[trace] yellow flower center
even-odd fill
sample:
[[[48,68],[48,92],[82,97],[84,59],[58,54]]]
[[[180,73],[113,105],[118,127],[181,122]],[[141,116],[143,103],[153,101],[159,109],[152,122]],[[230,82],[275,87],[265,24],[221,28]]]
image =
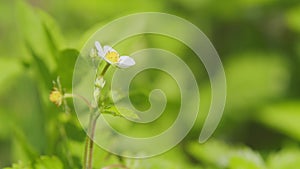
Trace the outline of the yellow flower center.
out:
[[[111,51],[112,52],[108,52],[105,57],[106,59],[113,63],[117,63],[119,59],[119,54],[117,52]]]
[[[52,91],[49,97],[50,101],[54,103],[59,106],[60,105],[61,105],[63,97],[61,93],[58,91]]]

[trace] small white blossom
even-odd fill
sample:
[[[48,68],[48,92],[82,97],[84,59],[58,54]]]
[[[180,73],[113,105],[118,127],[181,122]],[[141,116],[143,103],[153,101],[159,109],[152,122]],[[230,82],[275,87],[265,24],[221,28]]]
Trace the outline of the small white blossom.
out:
[[[99,77],[97,78],[96,78],[95,82],[95,86],[99,88],[103,88],[105,84],[105,81],[103,77]]]
[[[101,44],[97,41],[96,40],[95,45],[97,52],[98,56],[105,60],[107,62],[112,65],[114,65],[120,68],[127,68],[131,66],[135,65],[135,63],[134,59],[128,56],[120,56],[118,52],[114,49],[112,47],[108,46],[107,45],[102,48]]]

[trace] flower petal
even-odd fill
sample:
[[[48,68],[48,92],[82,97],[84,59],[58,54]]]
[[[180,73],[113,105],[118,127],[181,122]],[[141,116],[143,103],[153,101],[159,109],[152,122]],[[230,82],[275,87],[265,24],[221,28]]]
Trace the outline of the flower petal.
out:
[[[108,59],[104,57],[102,58],[108,63],[112,65],[114,65],[114,63],[113,63]]]
[[[110,46],[106,45],[105,45],[103,49],[104,49],[104,55],[108,54],[106,53],[109,52],[114,52],[119,53],[117,51]]]
[[[104,52],[100,43],[101,42],[96,41],[95,44],[95,46],[97,50],[98,55],[102,57],[104,57]]]
[[[127,68],[131,66],[135,65],[135,63],[134,59],[128,56],[121,56],[117,64],[118,67],[123,68]]]

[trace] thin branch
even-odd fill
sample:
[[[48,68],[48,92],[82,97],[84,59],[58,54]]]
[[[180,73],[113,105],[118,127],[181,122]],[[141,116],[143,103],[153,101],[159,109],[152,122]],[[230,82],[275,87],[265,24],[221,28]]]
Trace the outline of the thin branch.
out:
[[[76,94],[72,94],[66,93],[65,95],[64,93],[64,98],[78,98],[85,102],[86,104],[90,109],[91,111],[93,108],[93,107],[89,101],[84,97],[80,95]]]

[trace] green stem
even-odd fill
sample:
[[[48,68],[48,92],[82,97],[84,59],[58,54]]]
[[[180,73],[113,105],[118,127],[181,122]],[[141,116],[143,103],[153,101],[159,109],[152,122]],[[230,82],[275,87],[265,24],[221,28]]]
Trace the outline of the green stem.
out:
[[[89,147],[88,147],[91,142],[91,140],[89,136],[90,135],[87,135],[86,140],[84,151],[83,164],[83,168],[86,169],[87,169],[89,161],[88,156],[90,150]],[[88,107],[89,107],[91,116],[94,114],[92,113],[94,110],[94,109],[90,102],[84,97],[80,95],[75,94],[73,93],[74,94],[65,93],[64,96],[65,100],[67,98],[78,98],[82,100],[84,102],[85,102]],[[88,133],[90,133],[90,131],[89,131],[91,127],[88,128]],[[91,118],[93,117],[89,117]]]
[[[110,65],[111,64],[107,63],[106,64],[101,73],[100,75],[102,78],[107,71]]]
[[[88,163],[88,159],[87,159],[89,151],[88,146],[90,143],[89,144],[90,140],[89,136],[87,136],[85,142],[84,157],[83,161],[84,159],[83,164],[83,169],[87,169]]]
[[[86,169],[92,169],[93,165],[93,159],[94,143],[94,139],[96,126],[97,120],[100,115],[101,112],[97,111],[93,111],[95,110],[94,106],[93,108],[90,103],[86,101],[84,102],[87,102],[91,110],[90,115],[88,127],[88,132],[85,145],[84,156],[84,164],[83,168]],[[107,63],[100,74],[95,78],[99,78],[104,77],[104,76],[108,69],[110,65],[110,64]],[[98,102],[98,101],[99,100],[95,101]],[[99,106],[98,109],[99,111]]]
[[[90,117],[89,128],[87,139],[87,141],[85,147],[87,151],[85,152],[86,160],[85,158],[86,169],[92,169],[93,159],[93,155],[94,143],[94,139],[96,124],[98,118],[100,114],[101,113],[97,112],[95,113],[97,114],[91,113]]]
[[[72,93],[74,94],[65,93],[67,94],[64,94],[64,98],[78,98],[85,102],[86,104],[90,109],[91,111],[93,108],[91,104],[87,99],[80,95],[76,94]]]

